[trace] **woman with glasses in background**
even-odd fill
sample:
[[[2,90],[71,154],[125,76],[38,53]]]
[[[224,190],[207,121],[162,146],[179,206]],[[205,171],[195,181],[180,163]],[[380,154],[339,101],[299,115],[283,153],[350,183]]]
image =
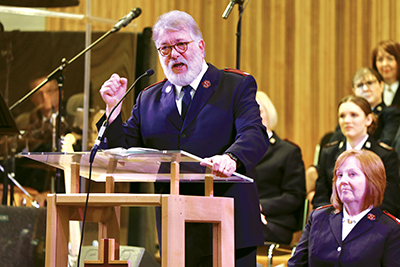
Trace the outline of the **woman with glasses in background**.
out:
[[[400,124],[400,109],[393,106],[388,107],[384,102],[382,98],[384,87],[384,81],[381,75],[375,70],[371,68],[364,67],[357,70],[354,75],[352,81],[353,87],[353,91],[356,96],[364,97],[369,103],[373,112],[378,116],[378,123],[377,128],[372,136],[379,142],[383,142],[387,145],[391,146],[395,137]],[[330,142],[341,140],[343,137],[339,124],[330,140]]]

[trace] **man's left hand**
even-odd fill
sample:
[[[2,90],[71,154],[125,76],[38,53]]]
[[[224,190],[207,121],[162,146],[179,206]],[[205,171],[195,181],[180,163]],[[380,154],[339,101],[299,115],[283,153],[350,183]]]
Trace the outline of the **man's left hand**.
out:
[[[236,171],[237,165],[236,167],[236,162],[227,155],[225,154],[223,155],[217,155],[209,158],[205,158],[201,161],[200,165],[205,166],[210,166],[212,169],[212,174],[221,177],[229,177]]]

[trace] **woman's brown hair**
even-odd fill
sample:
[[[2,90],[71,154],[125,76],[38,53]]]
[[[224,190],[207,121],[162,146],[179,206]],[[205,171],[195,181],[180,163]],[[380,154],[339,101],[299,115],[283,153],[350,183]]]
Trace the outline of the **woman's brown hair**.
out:
[[[361,108],[361,109],[365,114],[367,117],[370,113],[372,117],[372,122],[370,126],[368,126],[368,131],[367,129],[368,134],[373,135],[373,134],[377,128],[378,124],[378,118],[376,114],[372,112],[371,106],[370,105],[368,101],[363,97],[353,95],[349,95],[345,97],[340,101],[337,109],[339,110],[340,106],[344,103],[349,102],[351,102],[355,104]]]
[[[332,183],[332,192],[331,201],[337,212],[340,212],[343,208],[343,202],[340,200],[336,184],[337,176],[337,172],[339,168],[343,165],[348,158],[353,157],[357,160],[360,168],[363,172],[366,178],[366,189],[362,206],[362,210],[366,209],[372,205],[373,207],[380,206],[383,200],[386,183],[386,176],[385,167],[380,157],[373,152],[369,150],[364,149],[360,150],[351,149],[344,152],[340,155],[336,161],[334,172],[334,177]]]

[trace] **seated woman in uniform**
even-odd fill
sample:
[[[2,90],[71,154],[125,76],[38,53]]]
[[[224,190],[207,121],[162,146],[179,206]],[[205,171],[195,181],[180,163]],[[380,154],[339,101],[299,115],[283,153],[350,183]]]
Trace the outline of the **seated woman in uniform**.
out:
[[[293,232],[298,231],[298,215],[301,214],[305,197],[305,174],[301,151],[299,147],[287,141],[280,139],[278,135],[273,131],[277,121],[277,114],[274,106],[266,94],[262,92],[257,92],[256,99],[260,107],[260,112],[264,126],[266,126],[270,141],[270,145],[266,153],[258,164],[256,168],[255,180],[257,185],[259,195],[263,225],[263,232],[264,240],[270,242],[275,242],[283,244],[290,244]]]
[[[386,174],[385,167],[380,157],[370,150],[359,150],[351,149],[342,153],[338,158],[335,165],[331,199],[332,204],[316,209],[310,213],[308,221],[294,254],[288,262],[288,267],[299,266],[328,266],[357,267],[400,266],[399,256],[400,252],[400,220],[380,208],[384,195],[386,184]]]

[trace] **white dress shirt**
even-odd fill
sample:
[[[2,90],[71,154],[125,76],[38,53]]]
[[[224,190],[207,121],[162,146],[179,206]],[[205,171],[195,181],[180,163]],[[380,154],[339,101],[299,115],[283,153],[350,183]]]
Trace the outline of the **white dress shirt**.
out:
[[[399,83],[399,81],[395,81],[392,85],[389,86],[389,85],[385,83],[384,88],[383,95],[383,99],[384,103],[388,106],[392,105],[393,100],[396,93],[398,89]]]
[[[343,210],[342,229],[342,241],[343,241],[355,226],[372,208],[371,206],[365,210],[356,215],[351,217],[347,212],[345,208],[343,206]]]
[[[369,136],[368,134],[367,134],[362,141],[357,144],[353,149],[348,141],[347,143],[346,141],[346,150],[354,149],[359,150],[361,150],[367,140]]]
[[[190,83],[190,85],[192,88],[190,95],[191,94],[192,99],[204,75],[208,68],[207,62],[203,61],[202,69],[198,76]],[[175,99],[179,114],[181,114],[182,105],[182,101],[184,93],[182,89],[182,86],[174,85],[175,89],[175,94],[176,98]]]

